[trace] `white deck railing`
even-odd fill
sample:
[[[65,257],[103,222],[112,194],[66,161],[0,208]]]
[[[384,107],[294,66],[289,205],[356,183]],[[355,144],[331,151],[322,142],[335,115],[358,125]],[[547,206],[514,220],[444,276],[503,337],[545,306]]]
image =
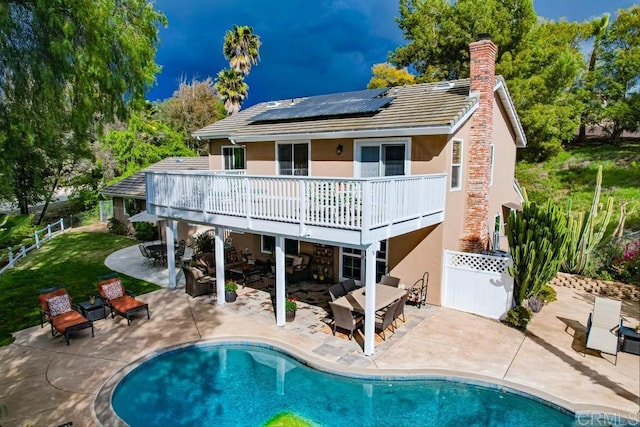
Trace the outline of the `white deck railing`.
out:
[[[443,212],[445,204],[446,174],[383,177],[379,178],[344,178],[232,175],[209,171],[149,171],[147,175],[147,205],[168,208],[175,212],[180,210],[302,224],[353,230],[369,230],[428,215]]]

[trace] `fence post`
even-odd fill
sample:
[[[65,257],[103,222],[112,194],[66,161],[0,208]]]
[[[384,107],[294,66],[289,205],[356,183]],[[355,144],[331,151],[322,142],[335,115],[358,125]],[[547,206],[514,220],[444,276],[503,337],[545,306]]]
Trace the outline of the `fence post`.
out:
[[[25,257],[27,253],[26,249],[24,245],[21,245],[21,249],[22,257]]]
[[[7,248],[8,252],[9,262],[9,266],[12,267],[14,266],[14,257],[12,247],[9,247]]]
[[[59,223],[60,221],[61,233],[64,233],[65,229],[64,226],[64,222],[62,218],[60,218]]]
[[[47,226],[47,237],[50,238],[51,236],[51,226],[49,223]]]
[[[34,233],[36,248],[40,249],[40,240],[39,236],[38,231],[34,232]]]

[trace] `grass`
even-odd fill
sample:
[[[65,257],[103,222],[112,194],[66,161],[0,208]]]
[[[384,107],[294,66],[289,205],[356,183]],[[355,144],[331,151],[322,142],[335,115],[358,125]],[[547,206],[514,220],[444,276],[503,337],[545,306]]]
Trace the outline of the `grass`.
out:
[[[117,250],[138,243],[128,238],[104,232],[68,232],[54,238],[39,249],[32,252],[12,269],[7,270],[0,278],[0,346],[7,345],[13,341],[11,333],[40,323],[39,308],[37,297],[39,289],[63,283],[75,302],[88,300],[89,296],[97,294],[96,277],[107,274],[110,270],[105,266],[104,261],[108,255]],[[127,276],[121,276],[123,284],[136,295],[159,289],[157,285]]]
[[[609,229],[613,230],[618,221],[619,205],[623,202],[631,202],[627,206],[628,215],[625,230],[640,230],[640,141],[629,141],[619,145],[613,145],[601,142],[597,143],[587,143],[569,147],[555,158],[543,163],[535,163],[519,162],[517,166],[517,175],[520,185],[526,189],[530,200],[543,204],[549,198],[554,202],[566,208],[568,200],[572,200],[572,210],[588,211],[594,194],[597,170],[601,164],[603,168],[603,179],[600,203],[604,204],[609,196],[614,197],[614,212]]]

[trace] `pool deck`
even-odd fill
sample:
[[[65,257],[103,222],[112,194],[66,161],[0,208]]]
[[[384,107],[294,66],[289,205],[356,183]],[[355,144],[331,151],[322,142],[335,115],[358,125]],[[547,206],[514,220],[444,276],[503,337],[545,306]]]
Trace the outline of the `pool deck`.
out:
[[[447,308],[428,306],[422,308],[408,307],[406,323],[385,341],[378,341],[374,357],[363,356],[361,336],[351,340],[333,336],[324,322],[322,310],[317,307],[301,303],[295,320],[283,327],[276,327],[269,293],[249,288],[241,289],[237,302],[219,307],[211,297],[189,297],[181,283],[176,290],[163,289],[138,297],[150,305],[151,319],[139,315],[129,327],[123,317],[95,321],[95,338],[87,329],[73,335],[69,347],[61,336],[52,338],[47,324],[43,330],[38,326],[17,332],[15,343],[0,349],[0,423],[2,427],[36,425],[56,426],[69,422],[76,426],[99,425],[94,416],[94,401],[104,383],[136,360],[166,348],[194,343],[221,340],[258,341],[284,349],[315,365],[337,372],[376,375],[394,373],[405,376],[418,375],[456,376],[495,383],[534,394],[574,411],[604,411],[612,415],[607,419],[638,419],[640,406],[640,356],[619,352],[616,366],[612,356],[589,351],[584,355],[586,321],[595,297],[590,293],[557,286],[558,301],[546,306],[533,319],[526,333],[509,328],[495,321]],[[145,273],[145,269],[115,254],[106,262],[111,268],[127,274],[146,277],[151,281],[166,280],[166,272]],[[635,326],[639,321],[639,303],[623,300],[623,317],[627,325]]]

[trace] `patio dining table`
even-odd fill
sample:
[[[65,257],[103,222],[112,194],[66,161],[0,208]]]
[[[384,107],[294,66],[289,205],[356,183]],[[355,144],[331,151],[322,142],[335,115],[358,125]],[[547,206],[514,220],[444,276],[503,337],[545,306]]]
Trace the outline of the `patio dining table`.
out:
[[[402,297],[406,292],[406,290],[381,284],[375,284],[375,311],[381,310]],[[346,295],[336,299],[333,303],[348,308],[352,311],[363,313],[365,312],[365,296],[366,288],[359,288]]]

